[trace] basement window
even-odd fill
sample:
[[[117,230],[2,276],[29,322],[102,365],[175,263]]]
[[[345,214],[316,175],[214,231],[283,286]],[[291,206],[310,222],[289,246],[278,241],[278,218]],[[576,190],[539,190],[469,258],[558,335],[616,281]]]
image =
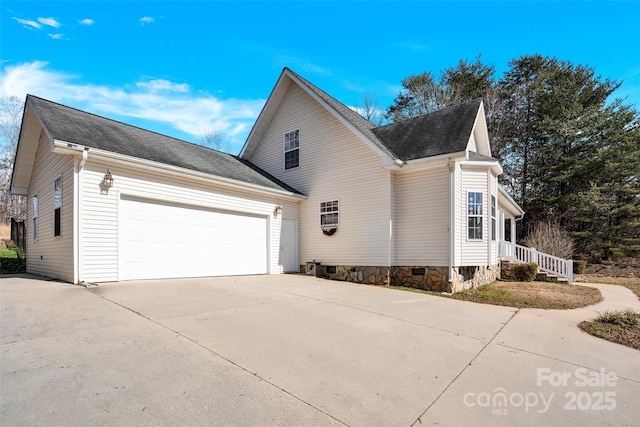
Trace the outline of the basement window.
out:
[[[483,194],[480,192],[468,192],[467,202],[468,200],[468,240],[482,240],[483,232],[482,228],[483,222]]]
[[[284,142],[285,164],[285,170],[298,167],[299,165],[299,130],[295,130],[284,135]]]

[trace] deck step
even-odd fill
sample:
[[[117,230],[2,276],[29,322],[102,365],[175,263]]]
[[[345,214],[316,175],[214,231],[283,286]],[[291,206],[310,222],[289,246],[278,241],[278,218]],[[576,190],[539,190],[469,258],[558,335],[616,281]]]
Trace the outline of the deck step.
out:
[[[568,283],[568,279],[563,277],[560,277],[556,275],[543,271],[539,271],[536,276],[536,280],[541,281],[556,283]]]

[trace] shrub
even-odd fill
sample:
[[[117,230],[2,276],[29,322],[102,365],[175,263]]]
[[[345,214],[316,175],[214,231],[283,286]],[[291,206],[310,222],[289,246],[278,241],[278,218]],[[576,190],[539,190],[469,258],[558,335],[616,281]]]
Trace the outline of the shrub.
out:
[[[26,260],[23,258],[0,258],[0,274],[9,274],[24,273],[26,270]]]
[[[574,240],[562,229],[558,223],[550,221],[546,221],[538,224],[533,230],[529,232],[527,236],[523,241],[526,246],[530,247],[542,252],[564,259],[569,259],[573,256],[574,244]]]
[[[608,310],[603,313],[599,313],[599,315],[595,321],[600,323],[616,325],[628,327],[633,327],[638,326],[640,319],[640,313],[634,311],[634,310],[629,309],[622,311],[608,311]]]
[[[574,274],[584,274],[584,273],[586,269],[586,261],[582,260],[573,260],[573,270]]]
[[[512,274],[514,279],[518,281],[525,281],[529,282],[535,280],[538,271],[538,267],[536,263],[524,263],[520,264],[515,264],[512,269]]]

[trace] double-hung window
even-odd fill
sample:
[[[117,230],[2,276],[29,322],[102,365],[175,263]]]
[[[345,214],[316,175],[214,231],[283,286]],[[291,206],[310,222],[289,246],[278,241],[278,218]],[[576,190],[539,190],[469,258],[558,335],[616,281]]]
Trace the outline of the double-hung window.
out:
[[[483,225],[483,194],[480,192],[468,192],[467,195],[468,207],[467,211],[468,225],[468,240],[481,240],[483,236],[482,223]]]
[[[329,226],[337,226],[339,222],[339,204],[338,200],[333,200],[335,201],[321,202],[320,207],[320,224],[322,227]]]
[[[38,215],[39,217],[38,210],[38,196],[37,194],[32,197],[32,237],[34,241],[38,240]]]
[[[285,164],[285,170],[288,169],[294,168],[299,166],[299,130],[295,130],[284,135],[284,142]]]
[[[62,204],[62,176],[59,177],[54,180],[54,193],[53,197],[54,217],[54,236],[57,237],[61,236],[62,226],[61,210]]]

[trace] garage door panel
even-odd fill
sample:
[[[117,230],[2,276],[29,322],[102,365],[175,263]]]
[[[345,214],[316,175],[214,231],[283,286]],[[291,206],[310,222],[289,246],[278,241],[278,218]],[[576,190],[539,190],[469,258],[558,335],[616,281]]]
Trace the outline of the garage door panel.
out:
[[[121,243],[120,280],[254,274],[267,274],[267,221],[265,217],[247,215],[238,213],[214,211],[205,209],[123,198],[121,202],[121,224],[120,237]]]

